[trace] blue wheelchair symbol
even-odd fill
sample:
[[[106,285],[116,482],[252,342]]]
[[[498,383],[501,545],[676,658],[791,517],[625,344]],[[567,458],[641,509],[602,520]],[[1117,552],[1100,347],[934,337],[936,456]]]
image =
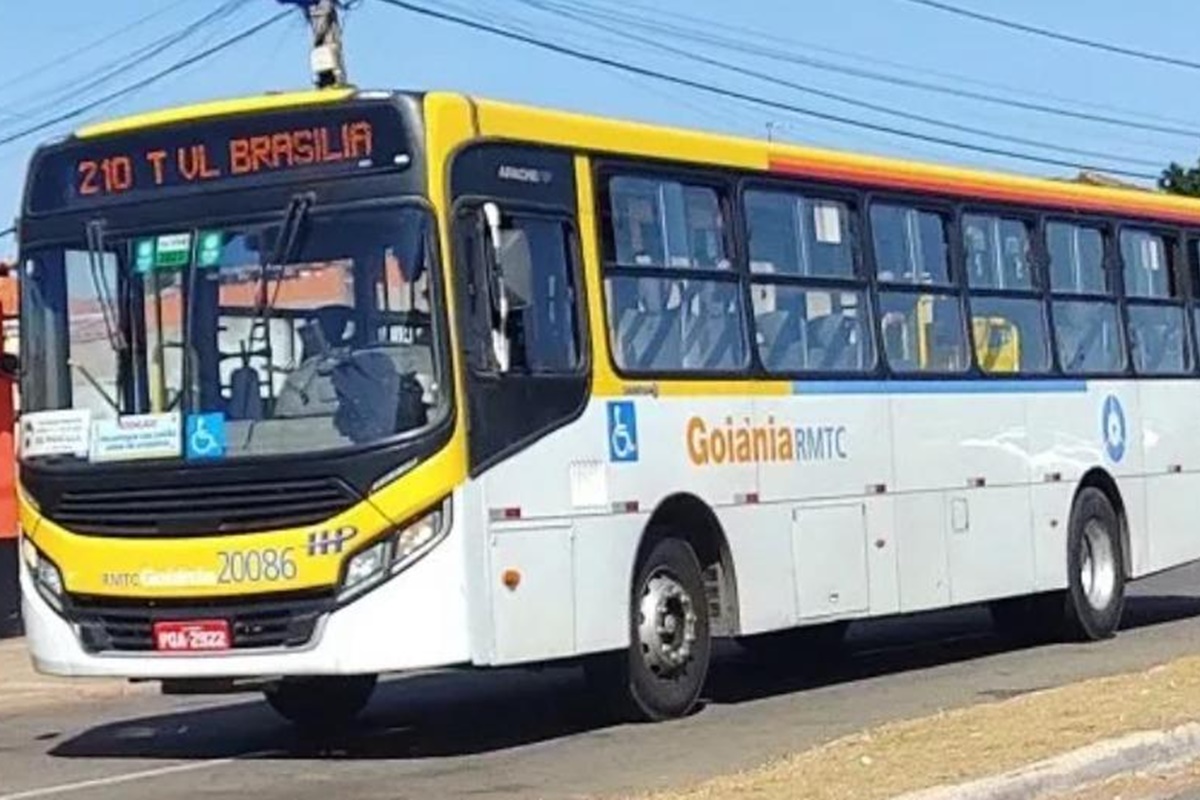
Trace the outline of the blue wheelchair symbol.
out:
[[[1103,436],[1106,451],[1110,459],[1115,463],[1121,462],[1126,452],[1127,434],[1127,427],[1126,420],[1121,403],[1116,396],[1110,395],[1105,402],[1102,416]]]
[[[227,447],[225,416],[221,413],[208,413],[187,417],[186,434],[186,454],[188,459],[211,459],[224,457]]]
[[[629,401],[620,401],[608,403],[608,433],[610,461],[620,463],[633,463],[639,460],[636,408],[634,403]]]

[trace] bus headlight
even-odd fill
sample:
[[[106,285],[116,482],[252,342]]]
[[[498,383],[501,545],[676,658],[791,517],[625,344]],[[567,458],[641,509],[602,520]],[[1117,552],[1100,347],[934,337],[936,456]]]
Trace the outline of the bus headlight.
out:
[[[346,565],[341,590],[341,599],[345,600],[363,593],[386,580],[409,566],[435,547],[446,535],[450,528],[450,501],[447,499],[434,509],[360,551],[350,558]]]
[[[55,563],[42,553],[29,539],[25,538],[22,543],[23,555],[35,585],[42,597],[56,609],[61,609],[65,590],[61,572]]]

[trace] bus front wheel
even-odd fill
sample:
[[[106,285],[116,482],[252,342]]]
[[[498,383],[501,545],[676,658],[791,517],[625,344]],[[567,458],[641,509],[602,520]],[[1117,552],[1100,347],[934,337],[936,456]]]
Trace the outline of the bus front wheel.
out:
[[[303,729],[316,732],[345,726],[354,721],[367,705],[374,692],[377,681],[376,676],[288,678],[266,690],[265,695],[268,704],[285,719]]]
[[[639,563],[631,595],[630,620],[630,646],[628,651],[594,657],[586,663],[587,680],[601,701],[611,701],[610,710],[623,717],[644,721],[658,721],[682,717],[689,713],[698,701],[707,676],[711,652],[710,620],[700,564],[692,547],[678,538],[660,538]]]

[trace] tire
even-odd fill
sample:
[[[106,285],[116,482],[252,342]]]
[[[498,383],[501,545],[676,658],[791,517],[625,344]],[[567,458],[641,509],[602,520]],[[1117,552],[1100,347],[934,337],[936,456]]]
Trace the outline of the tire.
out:
[[[1125,560],[1122,545],[1120,521],[1107,496],[1099,489],[1088,487],[1080,492],[1073,507],[1068,535],[1068,589],[1066,593],[1065,614],[1068,631],[1077,639],[1096,641],[1112,637],[1119,628],[1125,603]]]
[[[790,665],[799,661],[802,667],[816,669],[840,655],[849,626],[846,620],[744,637],[738,640],[739,644],[760,661],[773,665]]]
[[[630,645],[627,651],[593,657],[584,664],[590,686],[619,718],[635,721],[655,722],[685,716],[696,707],[707,676],[712,648],[709,615],[700,564],[692,548],[684,541],[673,538],[662,538],[654,544],[638,565],[630,598]]]
[[[318,732],[345,727],[353,722],[365,708],[374,692],[378,677],[371,675],[365,676],[285,679],[265,692],[266,701],[282,717],[298,727],[310,732]]]

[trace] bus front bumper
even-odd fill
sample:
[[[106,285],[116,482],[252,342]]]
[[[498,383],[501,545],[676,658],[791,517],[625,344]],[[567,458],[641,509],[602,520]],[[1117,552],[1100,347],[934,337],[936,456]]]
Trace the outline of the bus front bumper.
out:
[[[303,676],[378,674],[457,665],[469,662],[471,652],[459,554],[445,542],[422,560],[367,594],[321,616],[308,643],[294,648],[236,649],[212,654],[159,654],[151,652],[91,651],[82,644],[80,627],[61,616],[38,592],[24,563],[20,579],[27,640],[34,665],[40,673],[66,677],[100,677],[142,679],[247,679]]]

